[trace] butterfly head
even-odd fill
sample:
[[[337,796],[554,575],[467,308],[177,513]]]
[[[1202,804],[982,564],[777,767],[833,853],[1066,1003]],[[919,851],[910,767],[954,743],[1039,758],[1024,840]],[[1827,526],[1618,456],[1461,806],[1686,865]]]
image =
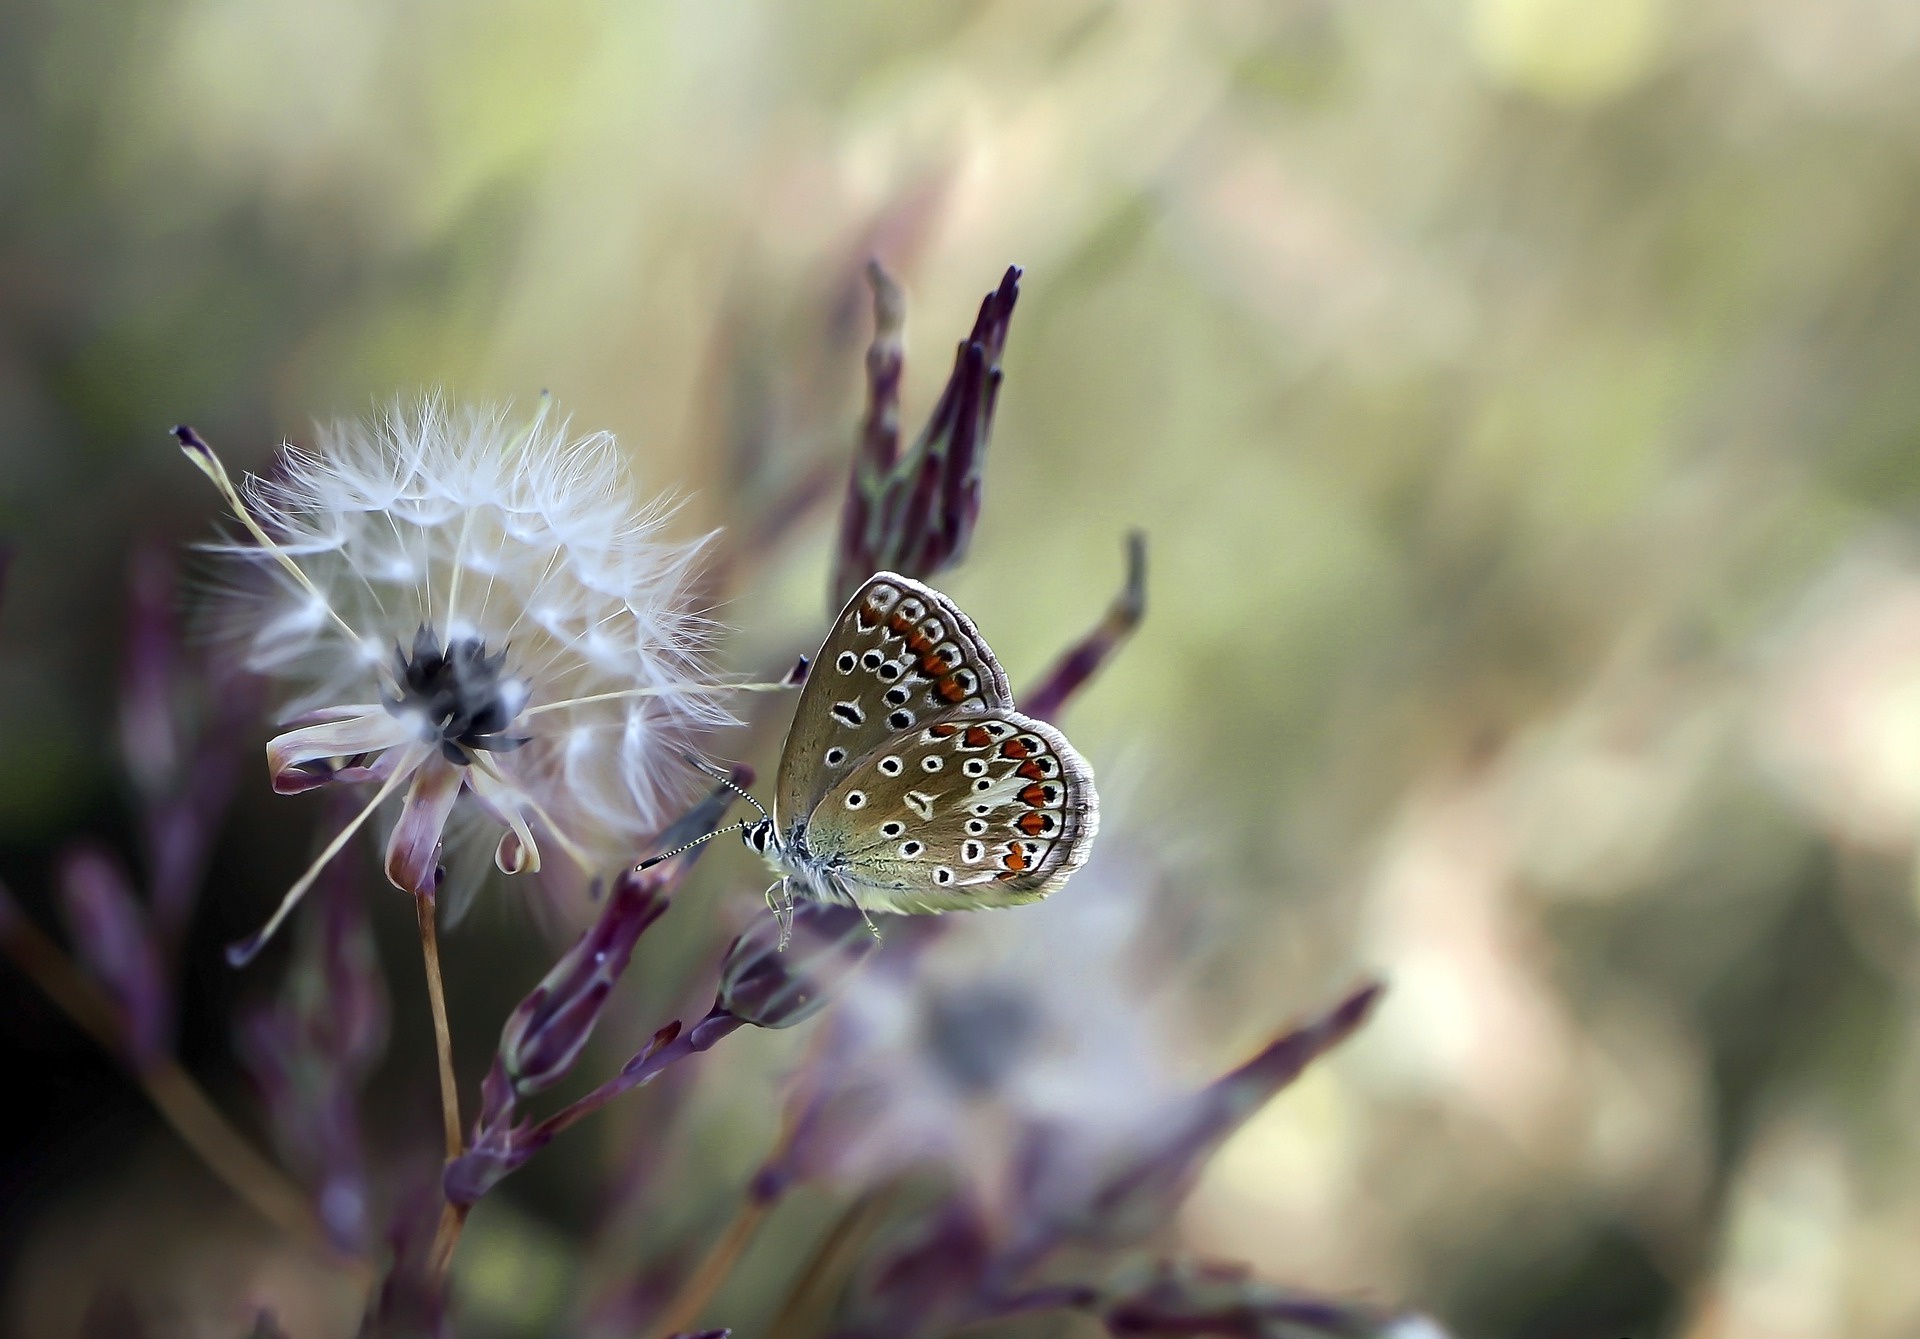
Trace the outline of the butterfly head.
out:
[[[772,817],[763,815],[760,819],[747,824],[742,829],[743,840],[748,847],[763,858],[767,858],[776,850],[777,844]]]

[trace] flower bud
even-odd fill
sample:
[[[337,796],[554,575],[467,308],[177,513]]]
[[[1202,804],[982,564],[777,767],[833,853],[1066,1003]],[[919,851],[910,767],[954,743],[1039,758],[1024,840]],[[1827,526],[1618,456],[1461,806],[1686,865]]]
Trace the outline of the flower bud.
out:
[[[803,903],[794,909],[789,943],[781,947],[782,931],[775,917],[761,917],[730,945],[723,963],[715,1009],[754,1026],[775,1029],[793,1026],[815,1015],[830,999],[835,989],[878,943],[859,910],[819,903]]]
[[[665,879],[628,871],[618,878],[597,921],[513,1012],[503,1030],[499,1054],[517,1096],[524,1097],[553,1085],[570,1072],[588,1041],[610,993],[628,965],[637,939],[666,909],[668,901],[662,890]]]
[[[171,1007],[159,953],[154,944],[145,914],[117,863],[97,851],[82,849],[69,853],[63,864],[60,887],[65,914],[78,955],[111,1003],[118,1022],[121,1041],[133,1066],[141,1069],[162,1057],[168,1050],[171,1030]]]

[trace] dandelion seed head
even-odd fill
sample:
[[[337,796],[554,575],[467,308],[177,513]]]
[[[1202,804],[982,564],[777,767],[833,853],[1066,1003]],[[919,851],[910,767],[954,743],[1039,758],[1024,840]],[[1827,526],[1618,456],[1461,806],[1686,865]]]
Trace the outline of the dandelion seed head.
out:
[[[247,667],[286,685],[286,717],[321,722],[281,735],[268,750],[282,790],[335,779],[376,779],[405,764],[419,773],[404,794],[403,827],[422,806],[439,816],[429,832],[422,817],[406,854],[398,830],[388,852],[395,882],[436,878],[437,844],[457,798],[509,829],[500,859],[523,863],[528,836],[606,868],[632,859],[639,845],[666,822],[687,781],[678,754],[693,733],[733,720],[713,694],[673,689],[702,679],[699,667],[716,627],[693,608],[689,584],[701,546],[666,536],[667,505],[638,500],[626,460],[609,433],[572,437],[565,422],[541,413],[529,421],[498,409],[453,410],[432,399],[322,429],[314,448],[287,447],[277,472],[244,482],[244,504],[271,544],[244,537],[212,547],[246,564],[259,579],[233,582],[221,597],[221,624]]]

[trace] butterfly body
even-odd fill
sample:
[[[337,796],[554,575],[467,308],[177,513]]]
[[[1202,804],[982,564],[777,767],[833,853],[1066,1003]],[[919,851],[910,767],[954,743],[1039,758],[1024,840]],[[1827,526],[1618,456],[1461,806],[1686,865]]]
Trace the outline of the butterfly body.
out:
[[[805,684],[780,763],[773,812],[745,830],[746,840],[782,878],[788,906],[795,897],[855,906],[865,911],[921,913],[1014,905],[1038,900],[1057,887],[1085,860],[1097,829],[1098,803],[1091,770],[1056,728],[1015,710],[1004,673],[970,620],[946,596],[908,578],[883,571],[868,580],[837,617]]]

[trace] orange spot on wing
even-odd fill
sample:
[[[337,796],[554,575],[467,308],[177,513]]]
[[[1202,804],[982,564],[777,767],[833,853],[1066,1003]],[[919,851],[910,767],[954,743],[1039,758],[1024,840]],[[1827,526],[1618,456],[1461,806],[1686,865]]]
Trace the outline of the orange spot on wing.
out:
[[[936,738],[945,739],[958,732],[959,727],[951,723],[941,723],[929,727],[929,733]]]
[[[1016,775],[1029,781],[1036,782],[1046,779],[1046,772],[1044,768],[1038,761],[1030,759],[1016,769]]]
[[[950,676],[939,681],[935,690],[942,699],[950,704],[957,704],[966,699],[967,691],[957,677]]]
[[[999,751],[1002,757],[1015,760],[1022,760],[1029,756],[1030,751],[1024,742],[1016,738],[1005,742]]]
[[[887,625],[890,631],[899,636],[904,637],[914,628],[912,622],[901,613],[895,612],[887,621]]]
[[[1020,791],[1017,796],[1020,802],[1032,808],[1041,808],[1046,806],[1049,798],[1043,785],[1036,783],[1031,783]]]
[[[1010,873],[1017,874],[1025,871],[1030,866],[1023,849],[1018,844],[1010,844],[1006,850],[1001,863],[1003,868]]]
[[[906,646],[916,656],[925,658],[934,648],[934,643],[923,632],[916,628],[906,636]]]
[[[952,667],[946,660],[936,654],[928,654],[923,656],[919,664],[920,673],[930,679],[936,679],[948,673]]]
[[[993,741],[992,734],[982,725],[972,725],[967,728],[963,737],[963,746],[972,749],[982,749],[988,747]]]
[[[1047,830],[1049,821],[1046,815],[1037,810],[1030,810],[1016,819],[1016,825],[1021,832],[1030,837],[1042,836]]]

